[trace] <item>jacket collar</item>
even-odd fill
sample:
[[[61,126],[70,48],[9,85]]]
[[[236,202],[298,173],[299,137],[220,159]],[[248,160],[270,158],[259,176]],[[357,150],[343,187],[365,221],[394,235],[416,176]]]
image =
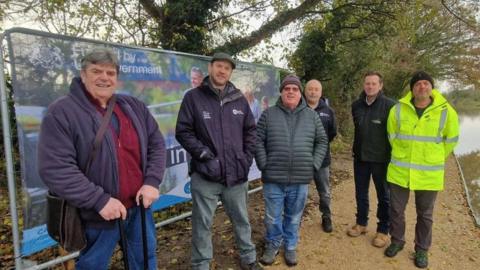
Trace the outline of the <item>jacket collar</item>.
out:
[[[432,93],[431,98],[432,96],[433,101],[429,107],[432,108],[445,104],[447,101],[443,95],[436,89],[432,89]],[[399,100],[399,102],[406,104],[411,107],[413,108],[411,101],[413,97],[413,95],[412,91],[408,91],[408,92],[404,97]]]
[[[302,95],[298,105],[297,106],[293,111],[288,108],[285,106],[284,105],[281,99],[281,97],[279,97],[276,103],[276,105],[284,111],[286,112],[295,114],[304,109],[307,107],[306,102],[303,96],[304,95]]]
[[[359,98],[363,103],[367,104],[366,101],[366,96],[367,98],[365,91],[361,90],[363,91],[359,94]],[[372,105],[380,98],[384,95],[383,90],[380,90],[372,104],[370,104],[370,106]]]
[[[322,97],[321,97],[318,103],[316,108],[313,109],[316,110],[320,110],[325,108],[326,106],[327,108],[327,105],[324,98]]]
[[[85,87],[80,77],[74,77],[70,85],[70,91],[69,95],[72,96],[75,101],[84,109],[91,112],[96,112],[97,110],[96,106],[94,102],[96,101],[88,92]],[[117,103],[119,100],[117,95],[117,97]]]
[[[228,81],[224,89],[225,93],[220,97],[217,92],[219,91],[215,89],[214,89],[210,82],[209,76],[207,76],[203,79],[202,83],[198,88],[209,93],[214,95],[224,102],[224,103],[232,101],[241,98],[243,95],[240,90],[236,88],[234,84],[232,82]]]

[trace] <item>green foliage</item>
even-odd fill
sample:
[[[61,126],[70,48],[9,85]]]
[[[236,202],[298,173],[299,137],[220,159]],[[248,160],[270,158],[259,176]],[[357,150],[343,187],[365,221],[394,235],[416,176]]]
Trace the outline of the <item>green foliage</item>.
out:
[[[166,49],[199,54],[206,54],[208,51],[207,45],[208,21],[212,19],[214,13],[217,12],[222,5],[222,1],[202,0],[204,1],[178,0],[167,0],[163,7],[164,13],[164,17],[160,39],[163,48]]]
[[[305,24],[304,33],[296,50],[289,60],[292,68],[305,80],[315,78],[321,80],[324,87],[324,95],[328,97],[336,110],[340,122],[347,123],[339,126],[340,132],[345,135],[351,132],[350,112],[348,106],[361,90],[364,73],[368,70],[378,70],[384,75],[384,89],[387,95],[399,98],[407,89],[412,72],[420,69],[428,71],[437,81],[448,80],[453,84],[466,85],[480,85],[480,38],[478,33],[471,29],[469,25],[452,15],[451,10],[461,12],[462,17],[472,18],[473,9],[469,9],[473,3],[465,4],[454,1],[444,1],[445,5],[437,1],[370,1],[366,0],[352,1],[333,1],[333,10],[325,16],[310,20]]]
[[[12,150],[14,165],[14,170],[18,175],[20,163],[18,149],[18,139],[16,125],[16,120],[13,113],[14,108],[14,104],[12,96],[12,92],[8,90],[11,89],[10,79],[7,75],[6,81],[7,80],[7,103],[8,109],[10,113],[10,121],[11,143],[13,148]],[[4,188],[7,187],[7,172],[5,156],[4,134],[3,123],[0,129],[0,188]],[[1,117],[1,111],[0,114]]]

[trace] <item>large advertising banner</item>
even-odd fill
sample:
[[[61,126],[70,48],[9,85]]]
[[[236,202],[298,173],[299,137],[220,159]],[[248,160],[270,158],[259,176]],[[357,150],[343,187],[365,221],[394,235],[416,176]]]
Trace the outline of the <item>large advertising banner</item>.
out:
[[[135,96],[146,103],[157,121],[166,142],[167,150],[167,169],[160,188],[161,194],[160,198],[153,206],[153,210],[159,210],[180,202],[190,200],[190,183],[188,173],[188,164],[189,156],[176,140],[174,132],[179,108],[185,92],[197,86],[206,75],[210,57],[184,54],[166,51],[112,44],[51,34],[21,28],[8,30],[7,37],[19,141],[21,161],[21,177],[24,196],[23,215],[22,256],[26,256],[55,244],[46,231],[45,219],[46,213],[45,197],[47,189],[39,177],[36,166],[36,149],[40,124],[49,104],[58,98],[68,93],[69,85],[73,77],[80,75],[80,60],[87,51],[99,47],[108,47],[116,52],[120,61],[120,71],[118,93]],[[257,120],[264,109],[275,102],[279,92],[279,72],[275,67],[239,62],[231,80],[245,95]],[[249,176],[250,180],[259,179],[260,173],[253,163]]]

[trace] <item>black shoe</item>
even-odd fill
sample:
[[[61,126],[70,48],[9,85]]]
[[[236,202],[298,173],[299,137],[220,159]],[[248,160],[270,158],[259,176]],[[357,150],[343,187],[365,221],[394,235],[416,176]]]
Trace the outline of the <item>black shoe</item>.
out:
[[[268,247],[267,247],[264,252],[262,257],[260,258],[260,262],[264,265],[269,265],[273,264],[274,261],[279,252],[278,248]]]
[[[391,243],[384,252],[385,256],[389,257],[393,257],[397,255],[397,253],[403,249],[403,245],[398,244],[394,243]]]
[[[244,270],[263,270],[263,268],[256,260],[255,262],[248,264],[243,264],[242,262],[241,266],[241,269]]]
[[[428,266],[428,252],[426,251],[416,251],[414,257],[415,257],[414,262],[415,266],[419,268],[427,268]]]
[[[327,233],[331,233],[333,231],[331,218],[329,217],[322,217],[322,227],[323,231]]]
[[[284,256],[286,264],[291,267],[297,265],[298,262],[297,259],[296,251],[294,250],[285,250]]]

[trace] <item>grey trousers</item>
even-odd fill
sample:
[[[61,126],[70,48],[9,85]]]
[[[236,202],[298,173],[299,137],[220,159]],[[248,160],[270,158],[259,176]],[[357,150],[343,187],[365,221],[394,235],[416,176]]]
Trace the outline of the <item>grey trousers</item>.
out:
[[[322,217],[331,217],[331,211],[330,206],[331,202],[330,181],[329,176],[330,178],[330,171],[328,165],[327,167],[321,168],[315,172],[314,176],[314,180],[319,197],[319,209],[322,214]]]
[[[417,216],[417,220],[415,228],[415,238],[414,242],[416,251],[428,251],[431,245],[432,239],[433,210],[438,191],[417,190],[415,192],[415,203]],[[391,242],[396,244],[405,245],[405,209],[409,199],[410,190],[394,184],[390,184],[390,212],[391,224],[390,228]]]
[[[221,200],[227,215],[232,223],[237,247],[239,249],[240,257],[242,263],[251,263],[256,261],[256,253],[255,246],[251,240],[251,229],[248,217],[247,207],[248,187],[248,182],[230,187],[227,187],[221,184],[207,181],[195,172],[191,177],[191,191],[193,204],[192,215],[192,248],[191,259],[192,269],[204,270],[208,270],[210,262],[213,256],[212,239],[212,234],[211,230],[213,219],[217,206],[217,202]]]

